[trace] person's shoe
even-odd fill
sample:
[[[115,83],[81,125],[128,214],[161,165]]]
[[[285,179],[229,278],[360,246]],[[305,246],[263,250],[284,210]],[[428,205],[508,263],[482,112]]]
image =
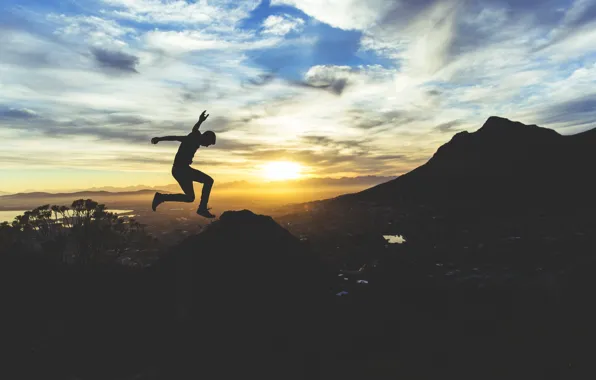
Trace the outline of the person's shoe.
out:
[[[162,203],[163,203],[162,196],[162,194],[158,192],[156,192],[153,199],[152,206],[152,210],[156,212],[156,208]]]
[[[215,215],[210,213],[210,208],[205,208],[201,207],[197,210],[197,214],[206,218],[210,218],[209,219],[217,217]]]

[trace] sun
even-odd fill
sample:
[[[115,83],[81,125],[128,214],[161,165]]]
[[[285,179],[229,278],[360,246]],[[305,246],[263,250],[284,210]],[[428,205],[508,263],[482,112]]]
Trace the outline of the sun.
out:
[[[301,165],[297,163],[284,161],[278,161],[276,162],[271,162],[263,166],[263,174],[266,179],[278,181],[281,180],[291,180],[300,178],[302,169]]]

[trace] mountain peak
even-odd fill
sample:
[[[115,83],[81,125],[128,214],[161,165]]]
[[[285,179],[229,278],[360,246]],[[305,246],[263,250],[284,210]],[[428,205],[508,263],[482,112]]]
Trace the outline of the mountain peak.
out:
[[[503,137],[525,135],[539,135],[561,136],[555,131],[547,128],[543,128],[533,124],[529,125],[497,116],[490,116],[477,133],[484,135],[485,134],[497,134],[503,136]]]
[[[449,142],[440,147],[430,160],[428,164],[443,166],[451,166],[456,162],[461,163],[462,161],[477,160],[481,157],[492,162],[494,166],[499,166],[498,162],[506,149],[508,154],[512,154],[513,150],[526,153],[531,146],[536,148],[540,146],[546,149],[560,140],[562,136],[554,130],[540,127],[534,124],[530,125],[496,116],[491,116],[477,131],[470,133],[465,131],[457,133]],[[490,170],[496,169],[490,166]],[[469,162],[466,166],[472,165]],[[488,165],[485,169],[489,169]]]
[[[502,117],[493,115],[494,116],[489,116],[485,124],[490,123],[504,122],[513,123],[513,121],[507,118]]]

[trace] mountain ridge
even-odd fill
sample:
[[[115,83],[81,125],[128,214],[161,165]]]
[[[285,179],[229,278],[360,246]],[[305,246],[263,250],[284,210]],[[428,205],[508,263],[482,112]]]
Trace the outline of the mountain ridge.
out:
[[[278,186],[288,187],[293,185],[306,186],[310,185],[347,186],[352,186],[374,184],[385,182],[395,178],[395,176],[374,176],[369,176],[346,177],[334,178],[327,177],[319,178],[309,178],[301,180],[285,181],[273,181],[261,183],[255,182],[250,182],[245,180],[239,181],[225,182],[217,185],[218,189],[228,189],[269,186],[273,187]],[[12,199],[26,197],[56,197],[75,196],[112,195],[135,195],[148,194],[157,191],[173,191],[178,192],[180,189],[178,184],[173,183],[168,185],[139,188],[141,186],[115,187],[97,187],[86,190],[51,192],[34,192],[0,193],[0,199]]]
[[[594,129],[575,135],[564,136],[553,130],[497,117],[490,117],[478,131],[470,133],[458,133],[448,142],[440,147],[427,163],[396,179],[355,194],[360,199],[386,198],[397,194],[422,201],[479,201],[493,197],[498,202],[499,198],[519,204],[525,201],[557,199],[563,196],[570,196],[573,192],[571,188],[589,188],[593,188],[588,177],[591,164],[596,156],[590,142],[583,143],[595,133]]]
[[[98,191],[88,191],[68,192],[60,193],[38,192],[17,193],[13,194],[5,195],[0,196],[0,199],[32,198],[38,197],[53,198],[57,198],[70,196],[75,197],[82,197],[105,196],[110,195],[114,196],[119,195],[136,195],[153,194],[155,190],[136,190],[138,191],[126,192],[120,192]]]
[[[573,202],[579,207],[584,200],[590,201],[593,197],[589,194],[596,193],[596,187],[589,174],[593,169],[591,162],[596,162],[596,128],[572,135],[562,135],[555,131],[532,124],[528,125],[492,115],[476,132],[463,131],[456,134],[446,143],[441,146],[426,163],[392,180],[355,193],[341,195],[334,198],[307,203],[288,208],[290,214],[305,209],[325,207],[329,205],[336,205],[342,209],[354,207],[359,204],[386,206],[394,207],[398,204],[429,204],[445,209],[460,210],[464,209],[480,211],[486,209],[507,211],[543,208],[548,204],[555,204],[564,207],[566,202]]]

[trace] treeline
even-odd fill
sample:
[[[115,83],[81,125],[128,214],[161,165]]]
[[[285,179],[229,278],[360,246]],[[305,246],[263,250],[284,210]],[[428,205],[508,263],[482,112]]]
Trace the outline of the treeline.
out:
[[[17,216],[11,223],[7,222],[0,223],[0,255],[38,255],[55,260],[60,263],[85,266],[95,263],[121,263],[133,265],[144,265],[153,260],[159,250],[159,241],[147,232],[144,225],[131,217],[121,216],[109,211],[106,206],[90,199],[79,199],[72,202],[71,206],[46,204]]]

